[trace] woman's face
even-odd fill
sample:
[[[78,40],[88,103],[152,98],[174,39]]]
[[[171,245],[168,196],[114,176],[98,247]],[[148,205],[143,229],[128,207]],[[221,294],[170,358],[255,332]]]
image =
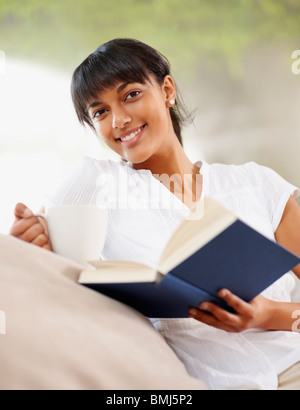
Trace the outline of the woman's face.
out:
[[[114,87],[103,91],[98,94],[96,99],[92,100],[88,105],[88,112],[98,136],[103,140],[105,144],[123,158],[135,164],[140,164],[150,159],[153,155],[161,153],[168,149],[169,144],[176,138],[172,124],[169,110],[171,106],[170,101],[175,100],[176,92],[174,82],[170,76],[166,76],[162,85],[158,84],[154,77],[150,77],[152,82],[138,83],[119,83]]]

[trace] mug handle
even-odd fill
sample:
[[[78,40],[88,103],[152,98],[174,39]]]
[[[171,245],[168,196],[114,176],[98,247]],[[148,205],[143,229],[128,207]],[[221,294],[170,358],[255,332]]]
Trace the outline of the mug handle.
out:
[[[49,237],[48,225],[46,216],[43,214],[39,213],[35,213],[34,215],[35,217],[43,219],[44,223],[43,225],[45,229],[48,236]],[[52,247],[50,237],[49,239],[50,244]]]
[[[42,218],[43,220],[47,221],[45,215],[40,213],[35,213],[34,216],[38,218]]]

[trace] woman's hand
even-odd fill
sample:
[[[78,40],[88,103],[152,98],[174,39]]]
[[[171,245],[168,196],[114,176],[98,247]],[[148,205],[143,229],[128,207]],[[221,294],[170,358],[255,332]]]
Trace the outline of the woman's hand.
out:
[[[214,304],[209,302],[204,302],[199,305],[199,310],[195,308],[191,308],[189,311],[189,317],[200,321],[208,325],[230,332],[241,332],[251,328],[268,328],[267,323],[271,320],[273,313],[272,306],[272,301],[269,300],[260,295],[258,296],[249,303],[246,302],[234,295],[229,290],[223,289],[217,294],[220,298],[227,302],[227,304],[233,308],[236,313],[230,313]]]
[[[48,250],[52,250],[50,242],[47,231],[47,226],[45,221],[40,219],[34,215],[32,211],[22,203],[18,203],[15,208],[14,213],[15,217],[15,221],[10,230],[10,235]]]

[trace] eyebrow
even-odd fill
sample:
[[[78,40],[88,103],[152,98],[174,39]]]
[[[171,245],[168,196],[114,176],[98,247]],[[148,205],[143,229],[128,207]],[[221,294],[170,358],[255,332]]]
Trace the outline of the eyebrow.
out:
[[[120,85],[117,89],[117,93],[119,94],[131,83],[129,82],[124,82],[124,83]],[[95,107],[100,105],[104,103],[101,102],[99,101],[95,101],[88,105],[88,110]]]
[[[117,88],[117,92],[118,94],[126,88],[130,83],[131,82],[126,82],[122,84]]]

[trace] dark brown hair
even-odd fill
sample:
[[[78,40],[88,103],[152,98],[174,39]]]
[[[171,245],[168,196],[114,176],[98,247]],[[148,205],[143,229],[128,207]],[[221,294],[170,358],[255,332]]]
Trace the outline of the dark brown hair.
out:
[[[72,78],[71,91],[73,103],[79,120],[82,124],[86,124],[94,129],[92,122],[87,111],[88,102],[100,92],[105,89],[113,87],[121,82],[127,82],[131,83],[136,82],[144,84],[146,81],[150,81],[150,73],[154,76],[158,84],[162,85],[166,75],[170,75],[170,65],[167,59],[159,52],[146,44],[134,39],[114,39],[104,44],[99,47],[83,61],[75,71]],[[183,104],[181,103],[179,94],[177,91],[176,103],[170,110],[173,127],[176,135],[182,145],[182,136],[181,134],[182,126],[187,120],[189,116]]]

